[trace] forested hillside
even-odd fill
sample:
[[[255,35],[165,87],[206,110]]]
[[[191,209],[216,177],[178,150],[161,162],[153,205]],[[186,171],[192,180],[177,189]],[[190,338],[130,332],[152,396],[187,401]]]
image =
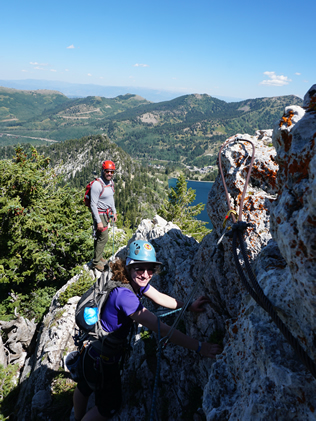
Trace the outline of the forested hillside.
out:
[[[110,124],[105,121],[98,124],[107,131],[111,131],[111,138],[132,156],[137,157],[157,158],[174,161],[180,161],[190,165],[204,166],[214,163],[220,144],[228,137],[237,133],[244,133],[255,134],[255,130],[271,128],[276,119],[282,116],[285,106],[292,104],[301,104],[302,100],[295,96],[255,99],[229,104],[207,95],[187,95],[164,103],[152,104],[127,111],[111,119]]]
[[[104,135],[96,135],[52,144],[48,146],[37,147],[38,152],[50,158],[50,165],[63,179],[62,185],[66,184],[80,190],[83,198],[85,187],[87,183],[100,175],[101,163],[108,158],[115,162],[117,170],[114,178],[116,203],[117,209],[119,214],[120,222],[134,227],[142,218],[151,218],[160,206],[163,199],[167,197],[168,190],[167,175],[148,165],[137,163],[124,151]],[[9,159],[15,154],[14,146],[0,147],[0,159]]]
[[[150,160],[154,159],[185,163],[191,165],[204,166],[214,162],[219,146],[228,136],[238,133],[254,134],[257,129],[270,129],[277,118],[281,118],[285,105],[302,105],[302,100],[295,96],[252,99],[234,103],[228,103],[204,94],[185,95],[172,100],[159,103],[151,103],[140,97],[129,94],[112,98],[91,97],[76,99],[69,99],[60,94],[51,93],[50,103],[43,91],[19,91],[0,88],[0,146],[26,142],[34,144],[47,144],[46,138],[57,142],[95,134],[104,134],[134,158]],[[46,99],[38,99],[43,94]],[[28,108],[27,114],[24,109]]]
[[[13,124],[18,124],[22,121],[26,121],[30,119],[35,119],[45,113],[49,113],[57,107],[62,106],[71,102],[66,96],[59,92],[49,90],[21,91],[13,89],[0,87],[0,123],[12,124],[14,122],[18,122]]]

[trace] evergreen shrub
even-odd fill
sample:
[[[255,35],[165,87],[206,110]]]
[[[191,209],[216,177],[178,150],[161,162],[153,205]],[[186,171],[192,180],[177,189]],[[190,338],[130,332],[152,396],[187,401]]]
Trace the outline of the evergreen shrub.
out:
[[[83,204],[83,192],[59,184],[59,180],[54,170],[49,168],[49,158],[39,154],[35,148],[31,147],[30,151],[24,151],[21,147],[17,147],[14,159],[0,160],[0,216],[1,220],[0,231],[0,317],[8,317],[13,313],[15,306],[21,314],[38,318],[44,313],[54,292],[70,279],[74,272],[75,267],[90,260],[93,247],[91,235],[91,217],[89,211]]]

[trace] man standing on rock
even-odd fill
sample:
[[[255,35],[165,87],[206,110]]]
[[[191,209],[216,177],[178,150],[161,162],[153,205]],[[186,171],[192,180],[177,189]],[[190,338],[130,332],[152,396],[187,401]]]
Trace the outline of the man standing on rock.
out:
[[[91,198],[91,206],[94,228],[94,254],[92,268],[101,271],[103,271],[106,261],[103,257],[103,252],[108,239],[108,223],[112,218],[115,223],[117,220],[117,216],[114,199],[114,183],[112,179],[115,171],[115,163],[109,160],[105,160],[102,165],[101,177],[99,178],[92,184],[90,192]]]

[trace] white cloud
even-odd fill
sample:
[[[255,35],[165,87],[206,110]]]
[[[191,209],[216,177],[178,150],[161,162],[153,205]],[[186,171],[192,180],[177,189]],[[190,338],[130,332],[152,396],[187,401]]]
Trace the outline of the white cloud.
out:
[[[39,70],[44,70],[42,67],[36,66],[35,65],[34,69]]]
[[[25,69],[21,70],[23,72],[27,72],[27,70],[23,70]]]
[[[294,74],[300,76],[302,74],[298,72],[297,72]]]
[[[65,48],[70,49],[74,49],[75,48],[73,44],[67,47]]]
[[[271,72],[267,71],[263,73],[270,78],[265,80],[264,79],[261,83],[260,81],[260,85],[277,86],[283,86],[289,84],[292,80],[287,77],[288,76],[280,75],[276,75],[275,72]]]
[[[105,78],[101,76],[100,79],[104,79]]]
[[[70,70],[66,69],[64,70],[68,72]]]
[[[57,70],[53,69],[49,70],[52,72],[57,72]]]
[[[150,66],[146,64],[142,64],[136,63],[135,65],[134,63],[134,67],[148,67]]]
[[[30,62],[31,65],[46,66],[48,66],[48,63],[42,63],[34,62]]]
[[[93,75],[89,73],[87,75],[90,77]]]

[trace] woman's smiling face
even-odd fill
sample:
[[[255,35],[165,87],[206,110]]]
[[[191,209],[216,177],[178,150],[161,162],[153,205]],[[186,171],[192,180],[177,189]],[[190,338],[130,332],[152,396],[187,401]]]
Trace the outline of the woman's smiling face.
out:
[[[150,281],[153,275],[154,271],[154,265],[150,264],[146,264],[138,263],[140,264],[135,265],[131,268],[130,275],[132,280],[137,288],[138,289],[142,287],[145,287]]]

